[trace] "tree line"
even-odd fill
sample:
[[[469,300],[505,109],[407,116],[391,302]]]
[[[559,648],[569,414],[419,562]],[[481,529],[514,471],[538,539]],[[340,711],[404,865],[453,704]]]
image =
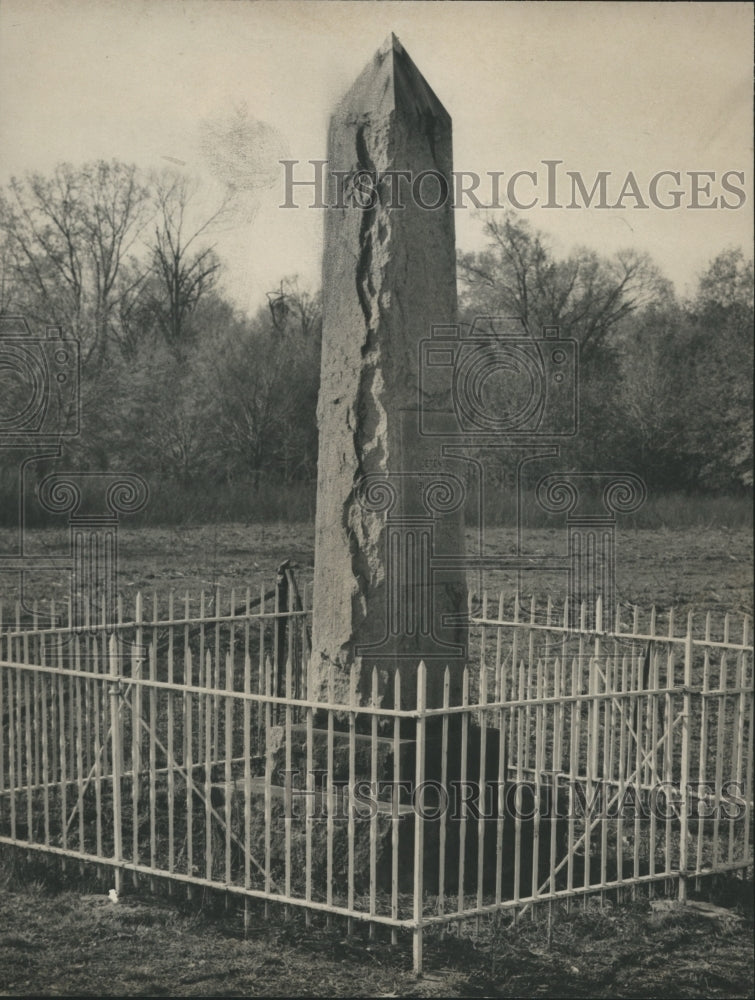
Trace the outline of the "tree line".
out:
[[[50,175],[30,174],[10,182],[0,193],[0,315],[24,314],[35,336],[54,323],[80,343],[81,434],[66,444],[66,464],[88,471],[139,471],[167,502],[166,516],[206,517],[218,511],[239,517],[222,499],[234,495],[253,512],[264,500],[272,514],[311,516],[317,457],[316,408],[322,321],[320,296],[288,276],[253,315],[240,311],[223,285],[224,269],[214,243],[234,214],[232,195],[208,208],[198,183],[176,171],[148,172],[116,161],[74,166],[62,163]],[[549,324],[579,342],[579,433],[564,451],[573,468],[620,468],[639,473],[654,490],[737,492],[752,485],[753,263],[738,249],[726,250],[709,263],[689,300],[680,300],[650,257],[630,250],[607,258],[585,247],[560,258],[548,246],[546,236],[513,214],[498,215],[486,221],[486,245],[480,252],[459,254],[460,323],[469,325],[480,314],[521,316],[532,333]],[[2,486],[11,488],[6,459]],[[14,506],[4,491],[3,509]],[[4,369],[0,380],[18,377]]]
[[[485,250],[459,256],[461,319],[470,322],[476,313],[522,316],[535,336],[545,325],[558,325],[561,334],[579,343],[579,428],[572,442],[563,447],[564,458],[576,469],[620,468],[640,474],[653,492],[735,493],[752,487],[753,329],[753,262],[738,248],[725,249],[707,264],[690,298],[681,300],[650,256],[630,249],[605,257],[586,247],[558,258],[548,246],[545,235],[514,215],[487,218]]]

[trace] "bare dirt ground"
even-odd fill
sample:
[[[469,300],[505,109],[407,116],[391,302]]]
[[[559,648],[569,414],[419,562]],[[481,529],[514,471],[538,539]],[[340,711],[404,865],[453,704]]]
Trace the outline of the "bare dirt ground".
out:
[[[427,935],[424,977],[418,979],[411,973],[411,947],[407,938],[394,948],[384,937],[369,942],[362,933],[347,938],[343,925],[327,930],[320,924],[307,928],[300,913],[286,920],[280,914],[267,922],[254,913],[245,941],[241,913],[224,913],[221,905],[188,906],[136,893],[112,903],[104,892],[78,893],[27,879],[18,872],[0,879],[0,995],[93,996],[479,997],[751,997],[753,976],[751,885],[732,881],[718,886],[718,896],[728,907],[714,916],[636,901],[617,907],[594,900],[568,914],[561,908],[555,916],[550,947],[544,921],[485,926],[477,939]]]
[[[74,865],[63,881],[50,865],[17,863],[6,850],[0,854],[0,995],[174,996],[361,996],[748,997],[753,995],[752,882],[733,879],[714,886],[712,898],[730,913],[713,919],[698,912],[652,908],[646,899],[617,907],[594,899],[570,912],[556,908],[550,947],[544,922],[484,926],[478,939],[428,936],[424,978],[412,977],[409,939],[392,948],[386,939],[346,938],[344,926],[305,928],[303,915],[275,916],[267,922],[255,911],[246,941],[241,916],[208,898],[190,908],[181,901],[151,898],[145,888],[124,894],[116,905],[107,900],[108,883],[82,885]],[[311,582],[315,535],[312,525],[232,525],[121,530],[119,588],[128,599],[136,590],[196,594],[201,588],[246,589],[272,585],[277,565],[288,557],[295,562],[300,584]],[[618,539],[617,589],[622,602],[686,611],[752,614],[752,537],[750,531],[712,528],[621,532]],[[65,598],[68,585],[64,576],[31,571],[24,581],[24,601]],[[64,552],[66,534],[39,530],[26,537],[26,552]],[[499,529],[488,533],[489,551],[513,551],[515,532]],[[17,577],[0,574],[0,598],[11,605],[20,597]],[[553,551],[558,539],[546,531],[531,533],[531,551]],[[537,593],[562,597],[562,582],[556,577],[539,579]],[[0,544],[5,553],[17,552],[17,534],[3,529]],[[490,588],[509,585],[502,575]]]

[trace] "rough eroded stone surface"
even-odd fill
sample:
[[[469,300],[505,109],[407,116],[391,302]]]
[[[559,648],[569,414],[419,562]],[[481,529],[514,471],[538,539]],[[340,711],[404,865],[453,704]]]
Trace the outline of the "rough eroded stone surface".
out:
[[[360,669],[360,695],[368,695],[371,667],[380,670],[382,704],[391,704],[393,667],[401,666],[405,705],[414,704],[414,677],[419,658],[428,662],[428,703],[441,703],[445,666],[452,669],[452,700],[458,693],[461,658],[452,652],[445,658],[417,630],[403,629],[374,656],[358,648],[382,642],[386,631],[386,513],[364,509],[356,489],[363,477],[389,474],[400,488],[391,516],[423,516],[421,485],[395,474],[427,474],[440,457],[437,443],[420,436],[418,429],[419,342],[430,335],[432,324],[452,324],[456,321],[455,238],[450,194],[444,205],[434,211],[412,201],[410,181],[385,179],[379,186],[380,198],[369,208],[354,207],[353,177],[360,169],[378,174],[409,170],[413,179],[426,170],[442,174],[451,185],[451,119],[395,37],[391,36],[334,111],[329,134],[330,206],[339,199],[332,171],[346,172],[340,206],[326,211],[323,274],[324,315],[321,382],[318,413],[320,435],[313,616],[313,652],[310,693],[324,701],[329,663],[337,663],[335,697],[347,698],[349,667],[356,662]],[[461,641],[460,626],[442,624],[442,615],[466,611],[465,573],[455,569],[434,575],[431,592],[418,593],[429,586],[407,576],[399,596],[402,606],[430,598],[434,634],[449,644]],[[463,555],[463,521],[458,510],[433,521],[435,552]],[[438,199],[438,180],[430,176],[420,189],[425,203]],[[403,208],[397,208],[396,183]]]

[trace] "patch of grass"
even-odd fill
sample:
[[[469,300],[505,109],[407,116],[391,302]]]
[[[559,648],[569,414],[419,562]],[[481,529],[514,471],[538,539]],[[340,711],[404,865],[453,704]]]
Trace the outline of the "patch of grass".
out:
[[[672,493],[660,494],[650,492],[637,513],[617,516],[619,529],[654,529],[682,530],[694,528],[753,529],[753,498],[750,492],[737,495],[720,495]],[[489,490],[485,496],[485,527],[492,528],[516,525],[516,498],[513,490]],[[553,528],[562,521],[547,513],[536,503],[526,502],[522,520],[530,530]],[[603,513],[601,496],[598,494],[592,498],[591,513]],[[584,497],[579,500],[582,508],[588,500]]]
[[[646,529],[665,529],[676,530],[692,528],[753,529],[753,507],[752,496],[691,496],[683,494],[667,494],[655,496],[651,495],[636,514],[628,516],[621,526]]]

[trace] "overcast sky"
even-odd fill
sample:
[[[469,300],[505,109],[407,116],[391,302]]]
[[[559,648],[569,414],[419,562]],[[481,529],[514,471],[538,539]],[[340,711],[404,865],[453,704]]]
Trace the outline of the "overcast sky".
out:
[[[712,255],[729,245],[752,246],[752,8],[749,4],[370,2],[174,0],[43,2],[39,0],[0,0],[0,182],[28,170],[49,171],[61,159],[75,163],[113,157],[151,167],[175,165],[204,177],[203,203],[209,206],[222,191],[223,165],[212,142],[221,143],[237,108],[259,123],[255,148],[237,165],[248,181],[233,230],[219,235],[219,249],[229,262],[231,290],[241,305],[254,306],[285,275],[299,273],[311,284],[318,282],[323,218],[320,210],[283,210],[281,155],[305,161],[324,157],[328,119],[333,106],[390,32],[394,31],[453,118],[455,168],[479,173],[533,170],[541,187],[545,184],[544,159],[563,160],[562,170],[578,171],[590,188],[598,170],[611,171],[612,203],[631,170],[646,201],[650,179],[663,169],[682,173],[680,209],[636,209],[633,197],[624,199],[625,209],[544,209],[541,203],[521,214],[548,234],[557,252],[583,243],[607,254],[628,245],[650,252],[683,294]],[[738,208],[693,209],[689,171],[715,172],[705,203],[722,196]],[[457,243],[466,250],[480,244],[480,225],[469,208],[457,210]],[[728,181],[744,193],[726,194],[720,180],[727,171],[744,172],[744,183],[731,174]],[[524,181],[519,199],[531,194]]]

